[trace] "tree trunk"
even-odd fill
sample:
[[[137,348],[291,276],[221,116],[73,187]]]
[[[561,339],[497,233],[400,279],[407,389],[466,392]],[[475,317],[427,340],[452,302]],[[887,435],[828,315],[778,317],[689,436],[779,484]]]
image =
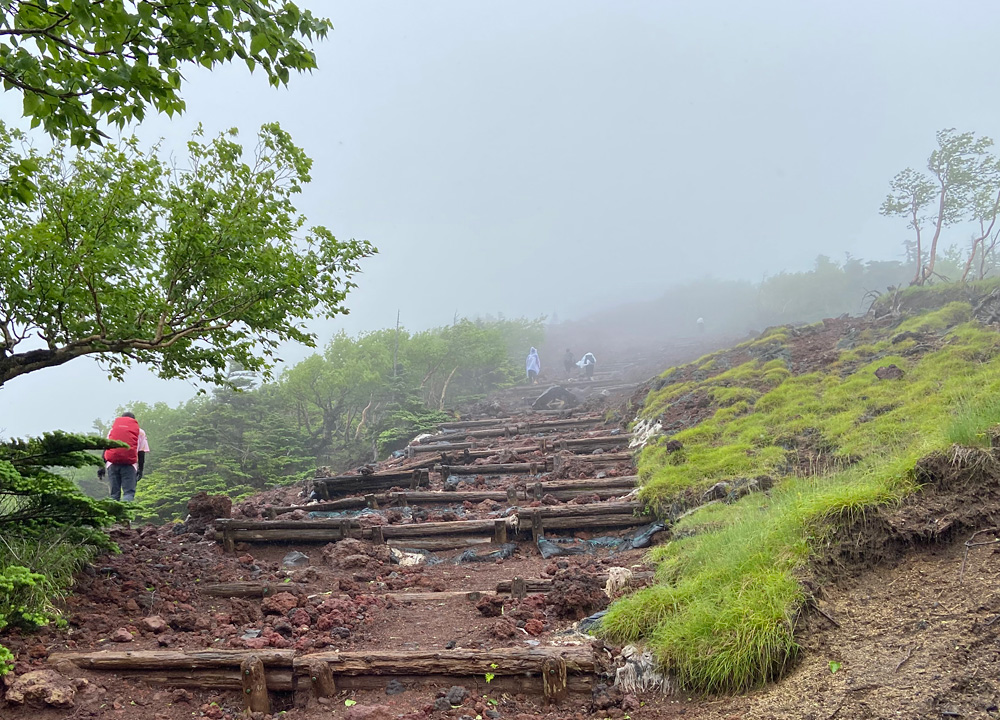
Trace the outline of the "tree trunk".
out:
[[[939,205],[935,232],[930,245],[927,268],[920,273],[920,280],[917,284],[922,285],[933,273],[934,267],[936,260],[936,250],[943,225],[945,208],[948,188],[946,182],[942,180],[939,198]]]
[[[446,393],[451,380],[458,369],[457,365],[451,372],[445,382],[441,392],[438,410],[443,412]]]

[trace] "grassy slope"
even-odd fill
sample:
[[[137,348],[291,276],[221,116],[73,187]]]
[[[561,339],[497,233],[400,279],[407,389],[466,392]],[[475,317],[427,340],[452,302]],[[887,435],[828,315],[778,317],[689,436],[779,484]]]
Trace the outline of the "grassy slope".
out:
[[[1000,420],[1000,334],[971,321],[971,305],[954,301],[882,330],[868,329],[824,371],[792,376],[786,365],[789,331],[778,329],[735,350],[779,359],[749,361],[703,380],[666,385],[648,395],[641,417],[656,417],[693,392],[708,393],[717,408],[713,416],[672,436],[684,449],[669,453],[663,442],[646,447],[639,460],[645,501],[662,508],[682,506],[720,480],[768,475],[777,482],[769,493],[753,493],[732,504],[712,503],[684,516],[674,528],[675,540],[652,551],[659,583],[612,605],[602,631],[617,641],[645,641],[689,691],[744,691],[778,677],[795,657],[794,618],[806,600],[799,579],[833,523],[914,491],[913,468],[918,458],[954,443],[983,444],[983,431]],[[734,354],[726,351],[701,358],[684,374],[702,378]],[[889,341],[904,331],[925,333],[934,343],[928,352],[904,354],[920,340]],[[878,367],[894,363],[906,372],[902,379],[881,381],[873,373]],[[789,462],[804,443],[816,465]]]

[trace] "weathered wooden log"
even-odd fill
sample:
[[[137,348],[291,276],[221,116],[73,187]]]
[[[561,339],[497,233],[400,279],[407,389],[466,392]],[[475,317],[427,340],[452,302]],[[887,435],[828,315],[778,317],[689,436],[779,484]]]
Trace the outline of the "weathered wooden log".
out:
[[[325,478],[316,477],[313,482],[315,491],[325,500],[344,495],[370,493],[377,490],[386,490],[395,487],[409,487],[413,489],[429,485],[429,476],[427,468],[412,471],[385,473],[381,474],[340,476]],[[427,462],[432,466],[437,460],[431,457]]]
[[[259,650],[200,650],[190,651],[156,650],[77,652],[59,652],[50,654],[48,661],[52,666],[66,661],[83,669],[98,670],[129,670],[133,671],[178,669],[187,670],[214,668],[229,668],[237,671],[236,679],[239,683],[238,671],[243,660],[250,654],[255,654],[266,668],[291,668],[296,651],[289,649],[263,649]]]
[[[541,483],[542,492],[549,493],[564,490],[578,490],[591,489],[595,490],[611,487],[634,487],[638,479],[636,475],[624,476],[602,478],[587,478],[572,480],[554,480]]]
[[[595,463],[613,463],[634,460],[634,455],[629,452],[601,452],[603,453],[571,454],[558,454],[553,458],[557,463],[560,459],[565,463],[572,462]]]
[[[526,587],[528,593],[542,593],[547,592],[552,589],[553,581],[551,578],[526,578],[524,580]],[[513,580],[507,580],[498,582],[495,589],[498,594],[511,594],[513,590]],[[649,571],[639,571],[633,573],[633,580],[646,580],[654,577],[654,573]],[[607,582],[609,575],[606,573],[596,575],[598,581],[603,584]]]
[[[377,487],[391,487],[395,485],[406,485],[413,482],[426,479],[427,467],[400,471],[394,470],[365,475],[342,475],[327,477],[314,477],[314,484],[326,484],[332,488],[337,487],[356,486],[363,489],[373,489]]]
[[[514,590],[515,581],[520,580],[524,582],[524,591],[527,593],[533,593],[548,592],[552,587],[552,578],[515,578],[512,580],[507,580],[498,582],[496,588],[497,594],[512,594]]]
[[[324,697],[328,698],[334,696],[337,691],[336,683],[330,665],[323,662],[315,662],[308,665],[310,683],[313,696],[317,698]]]
[[[488,500],[516,503],[518,496],[517,492],[483,490],[474,491],[405,491],[377,494],[376,499],[381,506],[436,505],[445,505],[469,502],[478,503]],[[635,476],[625,476],[612,478],[569,481],[552,481],[540,483],[542,494],[551,494],[563,501],[585,494],[597,494],[603,499],[624,494],[634,488]],[[278,515],[299,510],[310,512],[333,512],[366,507],[365,497],[348,497],[340,500],[302,505],[273,507],[274,512]],[[528,495],[533,495],[530,486]],[[285,521],[299,523],[303,521]],[[528,498],[522,494],[522,499]]]
[[[453,536],[444,538],[426,539],[414,538],[408,539],[404,538],[387,540],[386,544],[392,547],[405,550],[424,550],[433,552],[453,550],[491,544],[493,538],[481,537]]]
[[[544,519],[559,517],[592,517],[608,515],[639,514],[643,508],[642,502],[602,502],[602,503],[572,504],[531,508],[518,511],[519,521],[523,523],[527,517],[536,512]]]
[[[353,530],[358,531],[362,527],[358,520],[350,518],[338,518],[299,520],[288,519],[282,520],[257,520],[220,518],[214,522],[217,529],[245,530],[284,529],[299,529],[303,527],[318,528],[341,528],[346,523]]]
[[[491,594],[487,591],[439,591],[437,592],[404,592],[386,593],[378,596],[400,602],[442,602],[454,599],[463,599],[470,602],[477,602],[486,594]]]
[[[589,645],[540,648],[497,648],[490,650],[453,649],[449,650],[403,650],[373,649],[345,652],[335,651],[314,653],[297,657],[293,661],[294,673],[306,675],[310,663],[326,662],[331,665],[334,675],[367,675],[371,674],[392,675],[399,673],[414,675],[436,674],[445,675],[474,675],[489,672],[495,676],[516,675],[527,673],[540,674],[544,660],[561,657],[569,673],[592,673],[595,669],[593,651]]]
[[[488,683],[485,679],[485,672],[474,675],[465,676],[457,675],[411,675],[395,674],[391,677],[407,687],[420,687],[445,688],[457,685],[464,687],[476,696],[501,694],[538,696],[543,694],[543,683],[540,673],[536,675],[519,675],[492,677]],[[387,681],[384,675],[337,675],[337,686],[340,691],[361,690],[383,691]],[[593,674],[569,674],[568,679],[568,692],[573,695],[590,695],[596,682]]]
[[[244,706],[248,714],[258,712],[270,714],[270,704],[264,667],[259,657],[255,655],[248,655],[241,664],[241,676],[244,702]]]
[[[409,445],[406,449],[408,456],[412,457],[417,454],[445,452],[453,452],[476,448],[477,443],[473,442],[459,442],[455,443],[449,442],[440,442],[442,443],[423,445]]]
[[[436,465],[433,470],[443,475],[477,475],[526,474],[538,474],[551,471],[553,459],[550,457],[538,462],[508,463],[473,465]]]
[[[198,591],[202,594],[212,597],[237,598],[258,598],[267,597],[280,592],[296,593],[299,587],[292,583],[235,582],[227,583],[202,584],[198,586]]]
[[[577,428],[602,424],[606,421],[600,417],[582,417],[580,418],[572,418],[560,420],[546,420],[539,422],[532,422],[521,424],[524,428],[523,432],[535,432],[549,430],[576,429]]]
[[[154,685],[181,688],[216,690],[243,690],[242,675],[240,669],[210,668],[208,669],[182,670],[151,670],[143,671],[121,670],[115,672],[122,677]],[[291,692],[295,686],[292,669],[265,669],[265,678],[267,689],[274,691]]]
[[[510,583],[510,593],[514,599],[524,599],[528,592],[526,580],[520,577],[514,577]]]
[[[581,447],[593,448],[618,445],[627,445],[633,435],[626,433],[621,434],[579,438],[562,439],[540,438],[538,442],[540,450],[547,451],[565,449],[571,449],[578,452]]]
[[[460,534],[479,534],[492,537],[494,530],[494,519],[485,519],[483,520],[476,520],[432,522],[382,526],[382,531],[386,540],[402,538],[420,538]]]
[[[364,497],[349,497],[327,502],[322,502],[303,505],[279,506],[275,506],[268,509],[270,519],[274,519],[279,515],[298,510],[303,510],[307,512],[336,512],[345,510],[358,509],[362,508],[366,506],[366,502]]]
[[[442,459],[442,464],[459,464],[457,461],[468,459],[474,460],[499,455],[505,452],[511,455],[528,455],[540,452],[537,446],[510,447],[504,446],[492,446],[490,447],[452,453],[442,453],[441,458],[453,458],[457,462],[449,463]]]
[[[565,700],[569,696],[567,668],[564,658],[552,657],[545,660],[542,667],[543,695],[548,702],[559,702]]]
[[[532,695],[541,695],[543,691],[541,675],[519,675],[494,677],[487,684],[484,673],[469,676],[434,674],[425,675],[393,674],[392,677],[408,687],[445,687],[460,685],[478,695],[501,693]],[[201,670],[121,671],[117,673],[121,677],[154,685],[169,687],[212,690],[242,690],[242,683],[239,669],[199,669]],[[359,675],[335,675],[328,664],[322,662],[334,679],[335,691],[366,690],[383,690],[387,681],[385,674]],[[295,683],[291,670],[265,670],[267,687],[273,691],[290,692],[305,679],[301,675],[299,683]],[[568,689],[571,694],[589,695],[595,682],[592,674],[569,674],[568,679]]]
[[[510,418],[488,418],[486,419],[459,421],[439,423],[437,427],[443,431],[448,431],[475,428],[480,428],[500,425],[500,426],[514,423],[515,421]]]
[[[640,526],[650,522],[654,519],[649,516],[643,517],[630,514],[620,514],[616,515],[578,516],[542,518],[544,530],[571,530],[575,531],[602,528],[614,528]]]

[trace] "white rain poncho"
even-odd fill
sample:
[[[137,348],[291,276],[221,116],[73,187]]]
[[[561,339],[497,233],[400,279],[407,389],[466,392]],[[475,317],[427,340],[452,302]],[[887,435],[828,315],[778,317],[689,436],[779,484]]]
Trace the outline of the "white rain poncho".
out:
[[[576,363],[577,367],[583,368],[587,365],[596,365],[596,359],[593,354],[588,352],[584,355],[582,359]]]
[[[536,375],[540,373],[540,360],[536,348],[531,347],[526,360],[526,373],[529,377],[533,371]]]

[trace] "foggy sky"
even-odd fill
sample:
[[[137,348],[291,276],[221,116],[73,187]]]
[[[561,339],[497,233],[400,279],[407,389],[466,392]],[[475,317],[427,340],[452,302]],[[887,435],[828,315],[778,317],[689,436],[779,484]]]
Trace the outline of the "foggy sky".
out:
[[[187,113],[179,119],[151,117],[139,134],[178,151],[199,121],[209,134],[237,125],[248,144],[261,123],[278,120],[315,161],[313,181],[298,203],[312,224],[324,224],[340,236],[370,239],[381,254],[366,262],[346,318],[314,325],[321,344],[341,327],[351,333],[393,325],[397,308],[410,330],[446,324],[456,313],[575,317],[611,304],[656,296],[666,285],[705,277],[758,279],[781,270],[807,269],[820,252],[842,260],[844,251],[869,259],[897,259],[906,233],[904,221],[878,217],[890,178],[907,164],[922,169],[937,130],[948,126],[999,137],[993,37],[1000,6],[992,2],[690,2],[603,0],[477,2],[299,1],[333,20],[335,31],[317,47],[320,68],[277,91],[242,67],[188,71]],[[15,436],[55,429],[83,430],[127,400],[178,402],[194,393],[191,383],[161,381],[135,370],[124,384],[109,381],[93,360],[80,359],[16,379],[0,389],[0,435]],[[0,99],[4,120],[17,121],[21,98],[9,92]],[[293,346],[282,355],[295,362],[309,351]]]

